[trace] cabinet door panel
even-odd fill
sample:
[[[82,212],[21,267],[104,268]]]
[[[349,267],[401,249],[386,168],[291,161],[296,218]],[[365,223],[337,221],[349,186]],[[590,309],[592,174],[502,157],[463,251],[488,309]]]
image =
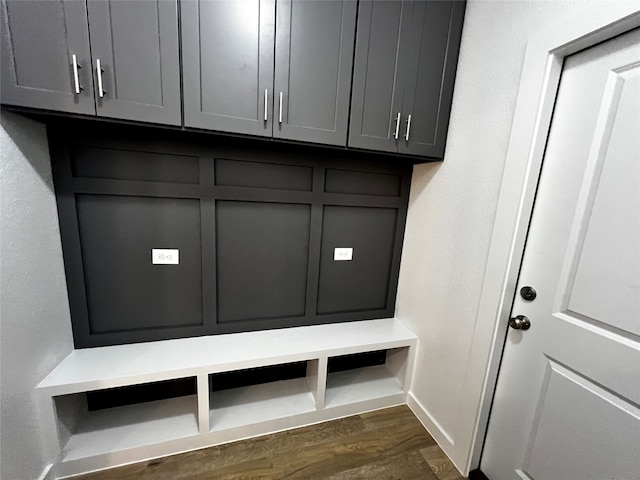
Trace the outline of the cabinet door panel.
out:
[[[408,51],[410,55],[402,112],[405,117],[411,114],[409,137],[407,141],[407,122],[403,123],[401,139],[398,150],[401,153],[441,158],[444,154],[444,150],[448,125],[465,6],[465,2],[457,1],[420,2],[415,1],[411,30],[411,41]]]
[[[403,82],[401,64],[401,39],[408,34],[411,10],[411,3],[397,0],[389,1],[361,1],[359,9],[355,59],[349,140],[349,146],[392,152],[397,151],[397,142],[394,136],[397,116],[402,108]]]
[[[99,59],[103,69],[102,80],[104,96],[100,97],[98,84],[95,85],[98,116],[135,120],[164,124],[181,125],[181,120],[177,4],[176,0],[133,1],[102,0],[88,2],[90,33],[94,70]]]
[[[93,94],[86,6],[83,1],[3,1],[1,5],[2,23],[1,102],[5,104],[77,113],[96,114]],[[84,89],[76,94],[72,55],[76,55],[78,66],[78,84]]]
[[[273,74],[273,56],[275,11],[275,0],[213,1],[186,0],[181,2],[184,102],[185,126],[231,132],[267,136],[272,136]],[[265,89],[267,93],[267,121],[265,121]]]
[[[329,2],[325,1],[280,0],[277,5],[275,99],[274,137],[319,143],[346,146],[352,64],[356,17],[356,2],[346,0]],[[279,121],[280,106],[279,97],[282,91],[282,122]]]

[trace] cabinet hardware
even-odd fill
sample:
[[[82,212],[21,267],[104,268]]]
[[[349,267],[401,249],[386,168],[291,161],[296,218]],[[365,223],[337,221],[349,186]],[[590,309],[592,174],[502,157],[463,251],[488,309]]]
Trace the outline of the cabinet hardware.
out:
[[[103,88],[103,85],[102,74],[104,71],[101,66],[101,62],[100,59],[96,59],[96,68],[98,84],[98,93],[100,98],[103,98],[106,92]]]
[[[266,122],[268,119],[268,89],[265,88],[264,95],[264,121]]]
[[[75,92],[76,94],[80,94],[83,89],[84,88],[80,86],[79,81],[78,69],[82,67],[77,63],[77,58],[75,54],[73,54],[72,57],[73,72],[74,78],[74,82]]]
[[[283,103],[283,92],[280,92],[279,97],[279,122],[281,125],[282,121],[282,117]]]
[[[399,129],[401,116],[401,112],[398,112],[396,119],[396,123],[394,135],[394,139],[397,140],[398,140],[399,136]]]
[[[410,130],[411,124],[411,119],[412,115],[410,114],[409,113],[407,120],[406,119],[407,126],[405,138],[405,141],[409,141]]]

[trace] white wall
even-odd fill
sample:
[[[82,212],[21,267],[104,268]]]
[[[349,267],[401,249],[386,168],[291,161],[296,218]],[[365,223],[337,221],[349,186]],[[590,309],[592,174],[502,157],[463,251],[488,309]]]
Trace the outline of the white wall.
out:
[[[490,330],[495,318],[477,318],[498,197],[526,44],[529,37],[550,24],[565,21],[585,7],[606,9],[608,2],[544,1],[468,1],[445,158],[443,163],[416,166],[414,170],[398,292],[396,316],[410,327],[420,338],[410,403],[418,415],[460,470],[466,473],[473,436],[472,421],[480,403],[482,379],[469,377],[470,355],[475,329]],[[478,389],[470,395],[468,389],[463,393],[464,385],[478,385]],[[487,343],[485,353],[488,358],[491,345]]]
[[[11,113],[2,112],[0,132],[0,373],[1,386],[0,479],[37,479],[57,457],[58,449],[51,404],[37,395],[35,385],[72,351],[73,345],[56,205],[45,128],[41,124]]]

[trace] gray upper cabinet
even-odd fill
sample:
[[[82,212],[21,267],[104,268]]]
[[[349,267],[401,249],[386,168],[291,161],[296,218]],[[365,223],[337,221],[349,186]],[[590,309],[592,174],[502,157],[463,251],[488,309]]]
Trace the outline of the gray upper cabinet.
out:
[[[349,134],[349,146],[389,152],[397,152],[403,94],[403,74],[401,53],[407,53],[401,49],[402,37],[407,37],[410,27],[412,6],[410,2],[396,1],[363,1],[360,5],[356,46],[351,109],[351,124]]]
[[[413,9],[410,46],[408,50],[410,57],[407,63],[409,70],[405,80],[403,108],[404,122],[398,149],[398,153],[443,158],[448,125],[465,7],[465,3],[460,1],[442,2],[444,1],[428,2],[415,1]]]
[[[105,0],[80,1],[70,0],[28,1],[2,0],[2,103],[12,105],[171,125],[181,125],[180,75],[177,0],[133,0],[129,1]]]
[[[437,1],[431,2],[398,0],[384,1],[362,0],[359,7],[349,139],[348,146],[383,151],[437,158],[443,158],[465,7],[465,1]]]
[[[401,154],[439,159],[444,154],[465,6],[464,0],[215,0],[40,0],[34,1],[2,0],[2,73],[0,99],[3,104],[232,133]]]
[[[272,137],[275,6],[275,0],[218,1],[196,0],[182,0],[181,5],[184,105],[184,116],[185,126],[205,129]]]
[[[6,1],[1,2],[2,40],[1,79],[1,103],[11,105],[84,114],[95,114],[86,6],[84,1]]]
[[[278,0],[277,7],[275,74],[275,110],[273,136],[279,138],[326,144],[345,146],[347,134],[357,7],[357,3],[349,0],[335,1]]]
[[[158,0],[149,1],[93,0],[88,2],[88,9],[97,111],[98,116],[174,125],[181,125],[180,73],[179,60],[178,16],[176,1]]]
[[[343,146],[346,142],[356,12],[358,3],[348,0],[331,2],[319,0],[270,0],[224,1],[186,0],[181,2],[184,103],[185,126],[213,130]]]

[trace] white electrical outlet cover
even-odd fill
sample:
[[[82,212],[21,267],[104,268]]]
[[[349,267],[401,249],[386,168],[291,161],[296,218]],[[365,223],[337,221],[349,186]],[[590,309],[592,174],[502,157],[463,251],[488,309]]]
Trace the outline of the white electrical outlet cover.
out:
[[[179,249],[152,249],[152,264],[179,264]]]
[[[353,257],[353,248],[335,248],[334,251],[334,261],[351,261]]]

